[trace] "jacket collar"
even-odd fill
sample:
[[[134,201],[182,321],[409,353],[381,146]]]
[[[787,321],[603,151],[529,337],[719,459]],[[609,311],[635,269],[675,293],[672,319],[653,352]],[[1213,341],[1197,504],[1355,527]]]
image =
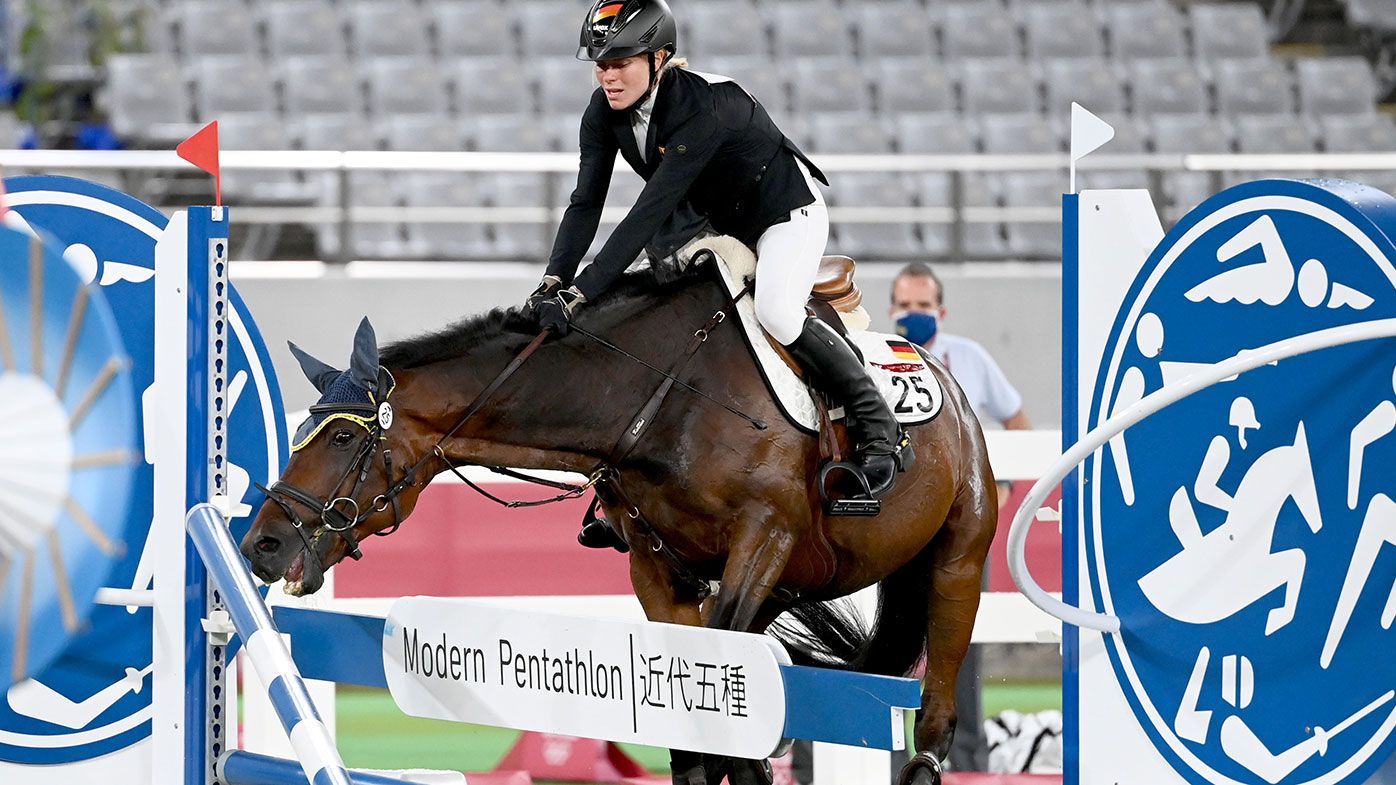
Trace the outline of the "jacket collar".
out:
[[[654,101],[648,130],[646,160],[641,160],[631,122],[633,110],[611,111],[611,124],[623,156],[638,171],[649,173],[658,167],[661,159],[657,144],[661,132],[677,126],[697,112],[699,108],[698,94],[691,80],[702,80],[683,69],[675,68],[665,73],[653,97]]]

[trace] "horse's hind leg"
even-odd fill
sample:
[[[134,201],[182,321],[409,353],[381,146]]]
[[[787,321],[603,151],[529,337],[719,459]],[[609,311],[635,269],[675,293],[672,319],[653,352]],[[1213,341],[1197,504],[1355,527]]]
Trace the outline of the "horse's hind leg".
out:
[[[927,615],[927,658],[922,701],[915,728],[917,755],[902,769],[899,785],[939,785],[940,765],[949,752],[956,724],[955,689],[960,666],[968,651],[980,597],[983,568],[997,523],[996,501],[991,496],[994,486],[991,480],[976,490],[967,489],[953,507],[943,527],[915,563],[929,564],[930,599]]]

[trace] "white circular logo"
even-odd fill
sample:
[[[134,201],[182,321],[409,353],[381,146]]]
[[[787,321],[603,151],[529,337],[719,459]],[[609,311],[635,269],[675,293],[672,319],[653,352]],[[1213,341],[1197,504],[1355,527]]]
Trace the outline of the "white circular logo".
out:
[[[1396,542],[1396,490],[1388,467],[1396,463],[1396,421],[1390,341],[1354,343],[1266,365],[1191,395],[1130,429],[1087,464],[1084,506],[1089,579],[1098,607],[1123,619],[1122,633],[1105,637],[1111,665],[1141,727],[1170,764],[1186,781],[1246,785],[1347,785],[1366,782],[1396,747],[1396,668],[1388,656],[1395,605],[1390,545]],[[1097,425],[1158,389],[1176,384],[1201,369],[1299,336],[1396,317],[1396,274],[1389,240],[1358,223],[1363,215],[1313,185],[1272,181],[1238,187],[1213,201],[1160,246],[1126,300],[1106,345],[1089,425]]]
[[[394,415],[392,407],[389,402],[385,401],[380,404],[378,411],[378,422],[383,430],[387,430],[391,428]]]

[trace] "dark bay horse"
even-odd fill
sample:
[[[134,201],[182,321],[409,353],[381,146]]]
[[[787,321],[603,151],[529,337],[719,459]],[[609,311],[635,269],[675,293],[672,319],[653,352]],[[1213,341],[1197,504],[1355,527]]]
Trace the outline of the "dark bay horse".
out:
[[[763,431],[711,401],[677,386],[653,416],[638,443],[613,467],[613,492],[600,494],[605,514],[632,544],[630,570],[634,590],[650,620],[761,632],[788,610],[809,630],[791,643],[794,661],[888,675],[908,675],[925,655],[924,692],[914,734],[919,752],[901,773],[902,784],[937,783],[955,726],[954,686],[978,610],[982,572],[998,518],[995,488],[980,427],[959,387],[939,364],[927,363],[947,394],[941,414],[911,431],[917,457],[874,518],[826,517],[815,480],[821,459],[818,440],[788,422],[767,390],[737,324],[718,324],[682,371],[683,381],[713,398],[770,425]],[[351,414],[327,418],[292,458],[241,546],[258,577],[269,582],[286,578],[292,592],[311,593],[321,586],[325,569],[358,551],[357,541],[393,526],[410,513],[423,486],[450,463],[560,470],[589,474],[614,459],[616,444],[663,381],[662,374],[577,332],[541,343],[454,434],[448,431],[534,339],[537,328],[515,311],[497,311],[379,350],[362,327],[349,371],[341,372],[310,358],[307,370],[322,392],[349,378],[362,388],[357,408],[338,390],[311,412]],[[580,311],[576,324],[657,368],[670,369],[716,312],[735,310],[724,288],[707,275],[661,286],[646,274],[631,274],[602,300]],[[675,750],[673,782],[683,785],[764,782],[761,763],[711,760]],[[851,626],[820,603],[880,583],[879,609],[871,632]],[[387,428],[374,414],[386,396],[392,407]],[[709,599],[700,584],[720,580],[720,591]]]

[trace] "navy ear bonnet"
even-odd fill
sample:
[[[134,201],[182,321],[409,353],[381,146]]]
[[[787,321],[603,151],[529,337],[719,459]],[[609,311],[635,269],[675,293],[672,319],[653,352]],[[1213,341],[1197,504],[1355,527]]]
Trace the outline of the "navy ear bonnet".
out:
[[[297,451],[314,438],[327,422],[333,419],[344,419],[371,431],[375,422],[384,431],[392,425],[392,409],[387,400],[395,384],[392,376],[378,364],[378,352],[372,327],[365,317],[358,329],[349,369],[340,371],[313,357],[293,344],[288,344],[307,377],[321,394],[316,404],[310,407],[310,416],[297,429],[292,441],[292,452]]]

